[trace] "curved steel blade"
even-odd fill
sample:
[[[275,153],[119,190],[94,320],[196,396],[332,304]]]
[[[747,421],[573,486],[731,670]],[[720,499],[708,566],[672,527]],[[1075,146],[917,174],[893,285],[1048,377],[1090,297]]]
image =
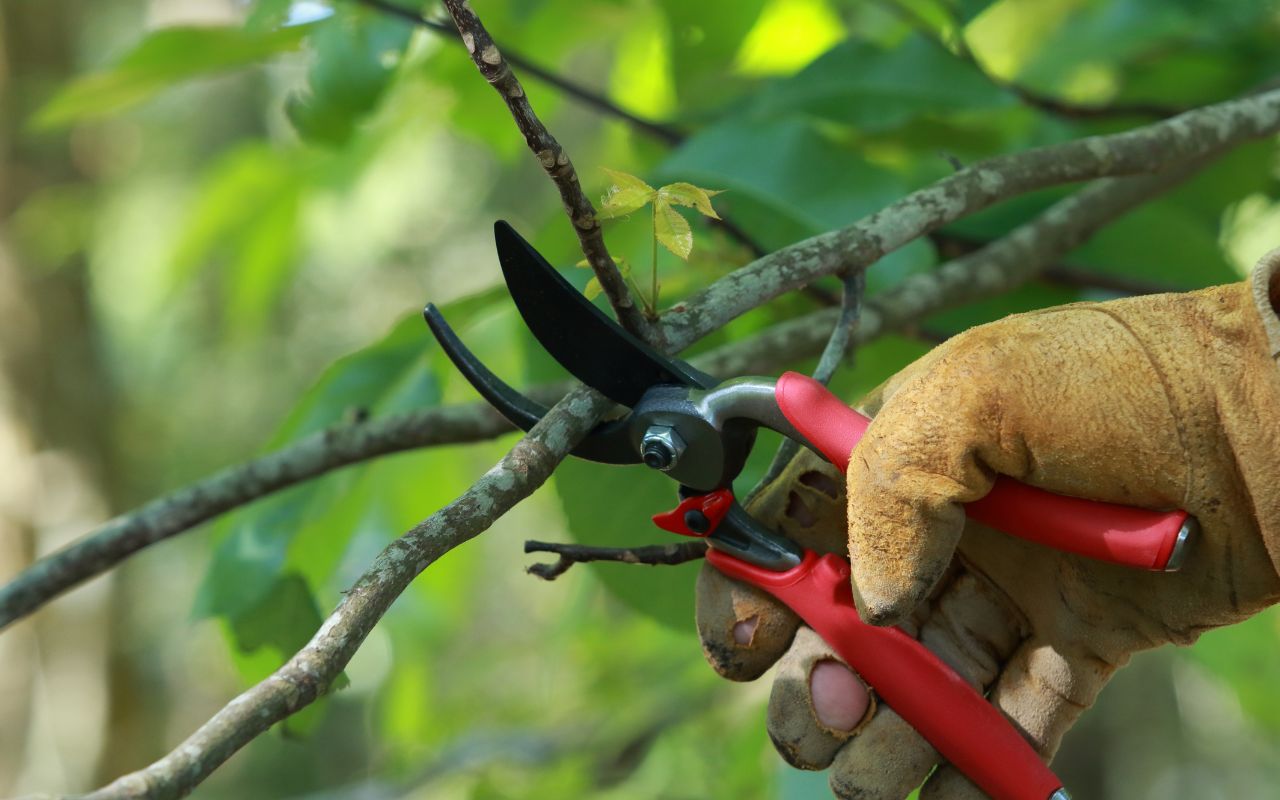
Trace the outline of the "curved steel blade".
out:
[[[444,319],[438,308],[429,303],[424,310],[424,317],[433,334],[457,369],[490,405],[516,426],[527,432],[549,411],[547,407],[529,398],[508,385],[490,371],[464,344]],[[629,464],[640,463],[641,459],[630,441],[625,418],[602,423],[592,430],[572,452],[576,457],[608,464]]]
[[[495,238],[500,261],[508,288],[529,329],[549,353],[574,376],[616,402],[633,408],[650,386],[672,384],[711,389],[718,381],[683,362],[661,354],[623,329],[593,305],[558,273],[546,260],[504,220],[495,223]]]

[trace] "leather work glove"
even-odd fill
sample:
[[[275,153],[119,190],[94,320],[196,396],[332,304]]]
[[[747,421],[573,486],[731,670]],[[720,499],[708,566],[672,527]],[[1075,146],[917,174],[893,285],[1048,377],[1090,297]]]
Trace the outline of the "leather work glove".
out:
[[[1133,652],[1169,643],[1190,645],[1202,631],[1241,620],[1280,600],[1280,317],[1280,250],[1262,261],[1251,281],[1194,292],[1071,305],[1020,315],[967,331],[940,346],[871,393],[862,409],[876,419],[851,455],[846,477],[813,454],[804,453],[751,503],[751,513],[806,547],[851,555],[854,599],[864,620],[879,625],[899,624],[989,697],[1048,761],[1066,732]],[[921,800],[985,796],[948,765],[929,775],[939,756],[912,728],[874,698],[822,640],[767,594],[703,566],[697,589],[697,624],[706,656],[718,673],[735,680],[752,680],[778,662],[767,715],[769,733],[783,757],[801,769],[831,769],[830,786],[839,798],[900,800],[925,779]],[[987,493],[997,473],[1055,492],[1153,509],[1184,508],[1199,519],[1203,531],[1178,573],[1145,572],[1050,550],[965,520],[961,506]]]

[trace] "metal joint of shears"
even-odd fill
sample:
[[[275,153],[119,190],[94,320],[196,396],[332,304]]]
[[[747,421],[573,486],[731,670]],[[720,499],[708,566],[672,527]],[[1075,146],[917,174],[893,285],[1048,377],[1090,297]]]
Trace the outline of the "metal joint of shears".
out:
[[[573,451],[574,456],[613,465],[643,464],[667,474],[679,484],[680,504],[653,519],[664,530],[709,539],[708,562],[725,574],[763,588],[796,611],[892,707],[971,780],[998,800],[1066,800],[1062,785],[1021,735],[982,697],[921,644],[896,628],[877,628],[861,622],[852,599],[849,563],[840,557],[809,552],[752,518],[732,496],[732,483],[743,468],[760,426],[774,430],[821,454],[842,470],[870,422],[812,379],[790,371],[775,380],[749,377],[720,382],[679,360],[665,356],[625,331],[582,296],[530,245],[503,221],[494,226],[499,258],[508,289],[528,328],[548,352],[575,377],[630,410],[624,417],[600,423]],[[1008,533],[1066,551],[1141,569],[1173,571],[1181,566],[1197,532],[1196,520],[1182,511],[1156,512],[1054,494],[1001,477],[985,498],[965,506],[969,516]],[[548,410],[501,381],[468,350],[432,304],[423,312],[431,329],[455,365],[483,397],[514,424],[528,431]]]

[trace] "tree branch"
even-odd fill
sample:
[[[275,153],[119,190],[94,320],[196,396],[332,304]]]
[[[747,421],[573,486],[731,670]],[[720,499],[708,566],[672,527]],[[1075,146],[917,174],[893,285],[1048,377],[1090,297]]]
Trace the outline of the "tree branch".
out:
[[[86,796],[86,800],[106,800],[110,798],[178,798],[189,792],[236,751],[275,723],[324,695],[375,624],[414,578],[447,551],[479,534],[546,480],[559,462],[611,405],[591,389],[574,389],[497,463],[462,495],[387,546],[343,598],[308,644],[273,674],[234,699],[169,754],[144,769],[125,776]]]
[[[620,323],[633,334],[653,344],[656,332],[640,311],[607,249],[594,206],[583,191],[569,156],[533,111],[523,88],[480,20],[466,0],[443,0],[475,65],[483,76],[504,100],[527,144],[556,186],[585,256]]]
[[[840,310],[812,377],[824,385],[828,384],[837,367],[851,350],[859,322],[865,285],[865,273],[861,270],[846,274],[843,278],[843,290]],[[762,489],[777,479],[800,451],[801,443],[785,436],[764,474],[748,495],[748,502]]]
[[[40,559],[0,588],[0,631],[83,581],[107,571],[135,553],[263,497],[343,467],[405,450],[484,441],[512,432],[516,429],[486,402],[479,402],[428,409],[338,425],[291,443],[275,451],[224,470],[113,519],[73,543]],[[692,360],[699,369],[719,377],[774,373],[797,359],[817,353],[822,340],[798,335],[783,341],[763,335],[724,345]],[[525,393],[539,402],[554,403],[567,393],[569,382],[535,386]]]
[[[575,564],[603,561],[645,565],[677,565],[701,558],[705,555],[707,544],[705,540],[695,539],[690,541],[674,542],[668,544],[631,547],[599,547],[574,544],[552,543],[530,540],[524,543],[524,553],[544,552],[556,554],[560,558],[553,564],[539,563],[526,567],[526,572],[549,581],[554,580]]]
[[[1014,196],[1047,187],[1100,177],[1152,174],[1221,154],[1246,141],[1273,134],[1280,129],[1280,89],[1198,109],[1164,121],[1118,134],[1096,136],[988,159],[938,181],[845,228],[820,234],[775,252],[737,270],[669,310],[662,319],[668,350],[679,350],[763,302],[803,286],[824,275],[863,268],[896,249],[951,222]]]

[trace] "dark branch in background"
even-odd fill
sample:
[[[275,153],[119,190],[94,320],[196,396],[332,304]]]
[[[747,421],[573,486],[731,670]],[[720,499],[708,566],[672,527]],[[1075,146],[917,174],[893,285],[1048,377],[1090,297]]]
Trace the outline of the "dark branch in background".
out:
[[[1055,263],[1041,271],[1041,277],[1048,282],[1074,288],[1102,290],[1128,296],[1187,291],[1188,287],[1179,287],[1116,275],[1111,275],[1063,263]],[[978,250],[991,242],[942,231],[936,231],[929,236],[940,257],[947,260],[958,258]]]
[[[583,191],[569,156],[536,115],[530,104],[523,88],[487,31],[466,0],[443,0],[455,23],[463,43],[480,73],[503,99],[527,144],[557,188],[582,250],[612,308],[622,326],[642,339],[653,343],[655,332],[636,304],[606,246],[595,208]]]
[[[989,72],[968,46],[963,34],[964,22],[954,15],[959,10],[947,4],[947,8],[952,14],[952,35],[949,41],[941,39],[931,24],[910,7],[897,0],[877,0],[880,6],[908,23],[927,39],[948,53],[967,62],[992,84],[1012,94],[1027,105],[1060,117],[1074,119],[1104,119],[1136,117],[1154,119],[1164,119],[1185,112],[1187,108],[1158,103],[1137,102],[1121,103],[1077,103],[1050,96],[998,77]]]
[[[650,545],[626,548],[618,547],[601,547],[527,540],[524,545],[524,553],[544,552],[559,555],[558,561],[552,564],[542,563],[534,564],[525,569],[528,573],[549,581],[556,579],[575,564],[602,561],[644,565],[677,565],[702,558],[707,550],[706,540],[696,539],[662,545]]]
[[[603,94],[590,90],[566,77],[539,66],[529,59],[504,47],[500,48],[507,62],[598,112],[625,122],[634,129],[672,147],[680,146],[686,139],[686,134],[673,126],[646,119],[628,111],[610,100]],[[431,19],[387,0],[351,0],[354,2],[445,35],[452,41],[463,43],[462,37],[454,26],[444,22]],[[720,219],[707,219],[711,226],[722,230],[732,239],[744,246],[753,258],[759,258],[768,253],[766,249],[722,211]],[[834,305],[836,301],[820,288],[813,287],[805,291],[820,301]]]
[[[684,138],[683,133],[672,126],[641,117],[619,106],[601,94],[594,92],[571,80],[539,66],[528,58],[504,46],[500,49],[508,62],[522,72],[535,78],[600,113],[622,120],[637,130],[669,145],[679,144]],[[453,41],[462,43],[462,38],[457,29],[450,23],[431,19],[388,0],[352,0],[356,3],[404,20],[408,23],[426,28],[444,35]]]

